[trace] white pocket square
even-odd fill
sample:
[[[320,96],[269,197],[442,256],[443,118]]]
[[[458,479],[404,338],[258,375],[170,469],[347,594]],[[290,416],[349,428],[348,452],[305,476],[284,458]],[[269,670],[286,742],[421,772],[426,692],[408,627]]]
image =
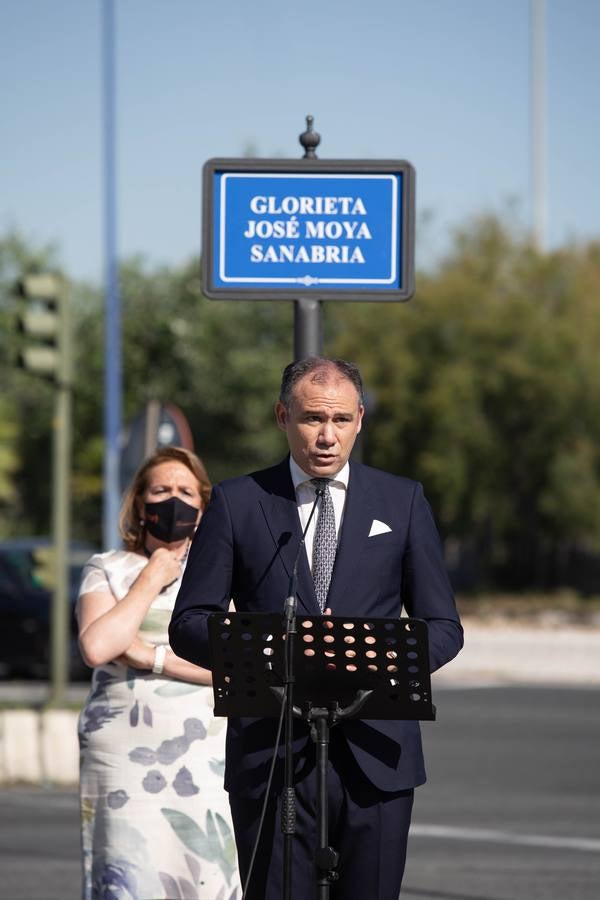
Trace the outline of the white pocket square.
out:
[[[379,520],[374,519],[372,523],[370,531],[368,537],[370,537],[386,533],[391,532],[392,529],[385,523]]]

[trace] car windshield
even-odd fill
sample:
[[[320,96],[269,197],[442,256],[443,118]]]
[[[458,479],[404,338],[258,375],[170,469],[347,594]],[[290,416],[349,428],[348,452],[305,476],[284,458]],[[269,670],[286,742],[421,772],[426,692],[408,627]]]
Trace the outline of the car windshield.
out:
[[[19,587],[29,590],[34,589],[42,589],[47,588],[44,578],[44,572],[36,562],[31,551],[15,550],[0,550],[0,560],[3,567],[12,580],[17,582]]]
[[[42,544],[38,546],[0,546],[0,583],[5,582],[20,591],[53,591],[55,578],[54,565],[54,550],[51,544]],[[72,547],[71,547],[69,563],[69,591],[72,596],[77,594],[82,568],[94,549],[90,547]]]

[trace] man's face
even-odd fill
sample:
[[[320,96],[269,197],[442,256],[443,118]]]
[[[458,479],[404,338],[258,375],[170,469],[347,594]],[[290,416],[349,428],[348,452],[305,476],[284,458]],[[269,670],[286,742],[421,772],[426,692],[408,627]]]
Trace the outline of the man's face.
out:
[[[355,386],[347,379],[333,374],[323,383],[316,383],[311,380],[312,372],[296,382],[288,409],[279,401],[275,409],[278,426],[286,432],[291,455],[302,470],[313,477],[333,477],[342,469],[348,459],[361,425],[364,409],[359,403],[359,398]]]

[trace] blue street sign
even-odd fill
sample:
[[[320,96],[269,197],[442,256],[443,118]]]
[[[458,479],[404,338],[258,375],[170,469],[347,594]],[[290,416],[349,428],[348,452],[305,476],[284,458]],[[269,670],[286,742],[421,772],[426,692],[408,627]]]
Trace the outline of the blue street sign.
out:
[[[367,300],[407,300],[414,291],[414,169],[406,162],[355,161],[209,160],[204,169],[204,225],[203,256],[204,291],[210,298],[289,299],[312,295],[322,299]]]

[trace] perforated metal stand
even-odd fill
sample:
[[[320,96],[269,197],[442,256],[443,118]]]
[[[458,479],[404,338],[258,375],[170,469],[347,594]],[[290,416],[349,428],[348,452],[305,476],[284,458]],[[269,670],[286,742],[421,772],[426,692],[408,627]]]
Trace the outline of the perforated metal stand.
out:
[[[331,885],[338,877],[338,853],[328,842],[327,776],[330,729],[345,719],[360,716],[365,719],[434,720],[436,715],[431,696],[426,622],[415,619],[380,619],[319,616],[298,618],[294,647],[294,695],[293,714],[309,723],[316,747],[317,785],[317,827],[318,843],[315,854],[318,900],[327,900]],[[209,628],[216,716],[279,717],[284,698],[286,677],[284,623],[282,614],[229,614],[213,614],[209,619]]]

